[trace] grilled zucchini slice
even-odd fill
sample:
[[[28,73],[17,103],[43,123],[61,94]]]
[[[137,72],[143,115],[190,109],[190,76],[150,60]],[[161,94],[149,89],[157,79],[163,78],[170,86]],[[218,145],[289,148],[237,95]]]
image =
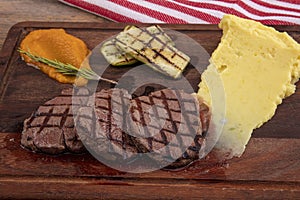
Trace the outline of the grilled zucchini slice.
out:
[[[175,48],[170,40],[164,40],[165,36],[160,36],[163,35],[152,31],[148,28],[136,28],[126,31],[122,32],[116,36],[116,45],[125,52],[129,54],[136,59],[144,63],[149,66],[155,70],[172,77],[175,78],[179,78],[183,71],[188,64],[190,59],[187,55]],[[164,35],[166,35],[163,31]]]
[[[101,50],[101,52],[108,63],[114,66],[122,66],[129,65],[133,64],[137,62],[137,60],[129,54],[117,48],[115,39],[112,39],[107,41],[102,45]]]
[[[113,38],[104,42],[101,48],[101,52],[108,63],[114,66],[122,66],[134,64],[138,61],[130,55],[131,54],[126,53],[117,47],[116,42],[117,41]],[[135,26],[129,26],[131,25],[124,27],[124,31],[127,31],[136,28]]]

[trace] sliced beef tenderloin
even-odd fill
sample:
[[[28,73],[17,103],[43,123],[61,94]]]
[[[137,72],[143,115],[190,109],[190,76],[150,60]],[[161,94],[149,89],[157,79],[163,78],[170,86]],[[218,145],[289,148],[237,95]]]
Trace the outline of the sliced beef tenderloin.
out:
[[[24,125],[21,138],[21,143],[24,147],[36,152],[39,152],[51,154],[57,154],[65,152],[81,153],[85,151],[85,149],[82,143],[79,139],[74,126],[74,121],[72,111],[72,89],[63,90],[61,95],[52,99],[48,101],[37,109],[29,118],[24,121]],[[77,95],[85,95],[89,94],[87,90],[81,89]]]
[[[131,129],[128,131],[137,135],[136,139],[139,143],[143,144],[147,152],[160,152],[161,157],[156,159],[173,160],[178,159],[167,167],[170,168],[177,168],[185,165],[198,158],[198,153],[201,147],[205,146],[205,133],[207,130],[210,116],[208,107],[194,96],[190,94],[186,93],[181,90],[165,89],[159,91],[153,92],[149,95],[136,98],[131,101],[129,123]]]

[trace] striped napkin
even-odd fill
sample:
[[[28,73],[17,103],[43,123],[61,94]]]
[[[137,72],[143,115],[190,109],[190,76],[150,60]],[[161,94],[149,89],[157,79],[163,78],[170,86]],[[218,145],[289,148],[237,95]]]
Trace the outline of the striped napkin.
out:
[[[231,14],[245,18],[252,19],[270,25],[285,25],[300,24],[300,0],[233,0],[58,0],[67,4],[106,18],[116,22],[139,23],[162,23],[185,24],[218,24],[224,14]]]

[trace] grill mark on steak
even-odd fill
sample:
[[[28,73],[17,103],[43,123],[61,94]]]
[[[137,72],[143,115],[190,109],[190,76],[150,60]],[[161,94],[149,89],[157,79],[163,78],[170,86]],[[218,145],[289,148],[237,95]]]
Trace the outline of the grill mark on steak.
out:
[[[177,96],[181,101],[180,102],[184,104],[185,103],[187,102],[190,103],[194,104],[196,102],[194,101],[189,101],[189,99],[183,99],[182,95],[181,94],[178,90],[175,90],[175,92]],[[187,124],[191,124],[192,122],[191,123],[190,118],[186,117],[188,116],[184,114],[182,115],[185,120],[185,121]],[[190,113],[188,112],[190,111],[186,110],[186,106],[182,105],[181,107],[182,111],[180,112],[185,113]],[[193,132],[194,130],[193,131],[192,126],[187,126],[190,132]],[[201,123],[198,124],[196,124],[196,126],[200,126],[202,130]]]
[[[169,144],[168,143],[166,135],[162,129],[158,132],[161,134],[162,141],[158,140],[155,138],[154,137],[155,142],[159,142],[165,145]],[[159,114],[156,106],[154,106],[154,115],[159,117],[160,116]],[[150,105],[154,105],[155,104],[153,98],[149,98],[150,102],[149,106]],[[166,150],[169,155],[170,153],[168,146]],[[145,102],[143,103],[147,104],[147,102]]]
[[[106,99],[108,103],[108,107],[107,112],[109,121],[108,122],[108,132],[111,133],[112,126],[112,122],[111,124],[112,120],[112,113],[109,111],[112,110],[111,105],[111,101],[108,99],[110,98]],[[108,134],[109,139],[112,140],[112,138],[110,134]]]
[[[146,151],[142,148],[141,147],[138,141],[135,140],[135,138],[128,134],[123,131],[122,133],[123,137],[125,140],[121,141],[125,144],[130,146],[134,146],[142,152],[144,152]],[[127,130],[127,127],[126,118],[122,116],[123,121],[122,126],[122,130]],[[123,112],[122,110],[123,115],[125,113],[127,113],[127,108],[126,106],[122,106]],[[125,105],[126,103],[122,97],[121,99],[122,105]],[[123,95],[125,95],[123,90],[121,91]],[[126,142],[123,141],[128,141],[128,143]],[[126,92],[125,92],[126,94],[128,93]],[[124,151],[126,149],[125,147]]]
[[[123,150],[124,150],[128,149],[126,148],[128,144],[129,143],[123,142],[125,141],[129,141],[130,144],[132,144],[132,139],[129,137],[130,136],[122,131],[122,146]],[[127,128],[126,124],[126,120],[124,116],[121,115],[122,121],[122,125],[121,123],[122,127],[121,126],[122,130],[126,130]],[[124,98],[121,98],[121,102],[120,106],[122,107],[122,114],[126,113],[126,111],[127,111],[125,107],[121,105],[126,105],[126,101],[125,103]],[[125,95],[124,94],[122,90],[119,92],[121,92],[121,96]]]
[[[173,120],[171,112],[167,102],[166,101],[166,96],[164,92],[162,91],[159,93],[161,94],[160,98],[153,95],[152,94],[153,98],[151,98],[153,103],[154,103],[153,97],[154,98],[161,99],[162,96],[162,102],[165,107],[169,117],[166,119],[170,121],[172,125],[172,130],[173,128],[174,132],[166,130],[163,127],[160,132],[161,132],[164,134],[161,136],[163,140],[163,145],[164,143],[166,147],[166,151],[169,156],[171,154],[170,149],[169,145],[168,147],[169,142],[167,137],[165,133],[165,131],[167,131],[172,134],[177,133],[178,131],[176,124],[177,123]],[[155,107],[157,110],[156,106]],[[172,100],[171,98],[170,100]],[[156,139],[155,141],[157,141]],[[158,115],[159,117],[159,114]]]
[[[135,107],[135,108],[138,112],[141,120],[141,123],[143,127],[144,133],[146,133],[147,140],[149,148],[152,149],[152,140],[149,138],[150,136],[149,130],[144,117],[143,113],[143,109],[140,99],[136,98],[136,103],[137,107]],[[131,113],[134,110],[134,107],[131,107]],[[133,120],[137,121],[137,118],[133,119]]]
[[[62,128],[66,121],[68,116],[69,110],[69,108],[66,108],[66,109],[62,115],[62,117],[61,122],[59,127]]]
[[[53,108],[51,108],[49,112],[49,115],[44,115],[46,116],[43,121],[41,127],[40,125],[40,130],[39,128],[38,133],[42,132],[46,125],[47,126],[48,125],[49,127],[48,123],[51,117],[51,115],[53,112]]]

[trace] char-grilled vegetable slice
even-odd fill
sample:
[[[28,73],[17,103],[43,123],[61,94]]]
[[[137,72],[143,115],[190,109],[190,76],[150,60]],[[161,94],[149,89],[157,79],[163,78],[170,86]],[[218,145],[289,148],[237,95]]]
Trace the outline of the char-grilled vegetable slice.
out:
[[[107,41],[102,45],[101,50],[101,52],[109,64],[110,64],[114,66],[122,66],[134,64],[138,61],[128,53],[124,52],[124,51],[117,48],[115,39],[112,39]]]
[[[116,36],[116,43],[124,52],[128,53],[138,60],[146,64],[152,68],[166,75],[170,76],[174,78],[178,78],[188,64],[190,60],[188,56],[174,47],[171,43],[167,41],[162,39],[161,34],[155,33],[155,31],[151,31],[148,26],[148,28],[137,28],[122,32]]]
[[[114,66],[122,66],[129,65],[133,64],[137,62],[137,60],[129,54],[118,48],[116,44],[116,40],[114,38],[107,41],[103,44],[101,48],[101,52],[106,60],[108,61],[108,63]],[[133,26],[129,25],[124,28],[124,31],[127,31],[135,28],[137,27]]]

